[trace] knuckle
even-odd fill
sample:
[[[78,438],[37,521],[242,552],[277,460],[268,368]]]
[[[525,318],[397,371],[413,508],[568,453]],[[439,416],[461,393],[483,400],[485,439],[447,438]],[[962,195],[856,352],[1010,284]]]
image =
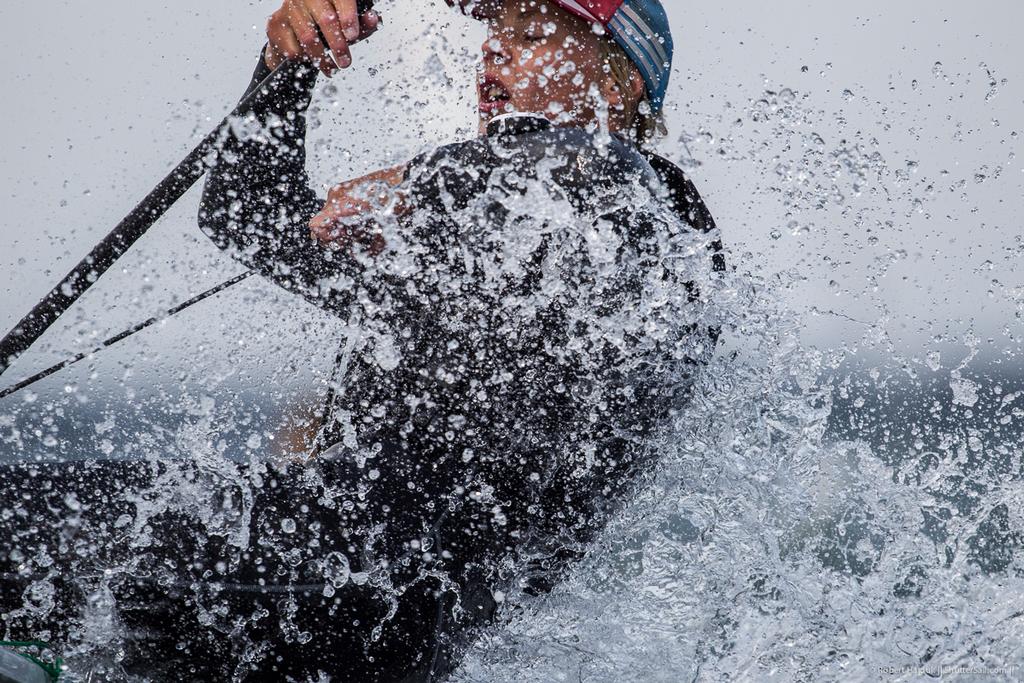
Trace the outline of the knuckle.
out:
[[[354,7],[352,8],[347,8],[339,13],[338,19],[344,27],[358,26],[359,22],[359,17]]]

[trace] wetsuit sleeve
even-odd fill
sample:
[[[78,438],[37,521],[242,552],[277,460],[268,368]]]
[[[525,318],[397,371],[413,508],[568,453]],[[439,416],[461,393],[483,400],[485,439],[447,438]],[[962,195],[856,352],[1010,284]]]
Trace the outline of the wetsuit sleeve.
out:
[[[316,71],[307,65],[290,63],[281,68],[287,71],[274,79],[257,110],[241,113],[223,133],[209,170],[199,210],[199,224],[205,234],[237,260],[289,290],[300,294],[322,307],[338,307],[345,302],[322,298],[320,283],[323,277],[338,267],[330,253],[309,237],[308,221],[324,205],[311,186],[305,167],[306,110],[309,105],[316,79]],[[261,57],[246,94],[252,93],[271,73]]]

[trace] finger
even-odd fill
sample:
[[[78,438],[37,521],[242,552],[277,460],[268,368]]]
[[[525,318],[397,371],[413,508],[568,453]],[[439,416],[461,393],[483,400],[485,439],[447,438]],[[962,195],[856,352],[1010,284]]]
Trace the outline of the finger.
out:
[[[310,236],[319,241],[328,241],[334,226],[334,219],[327,213],[325,208],[325,210],[313,217],[309,222]]]
[[[305,55],[296,35],[289,25],[286,34],[283,39],[281,46],[278,47],[278,50],[285,59],[294,60],[300,59]]]
[[[272,70],[274,70],[285,60],[282,56],[272,45],[268,44],[264,56],[264,60],[267,67]]]
[[[310,227],[310,235],[311,239],[324,243],[330,241],[329,227],[327,226]]]
[[[325,210],[310,219],[309,225],[311,232],[314,236],[328,228],[333,223],[333,219]]]
[[[350,43],[359,39],[360,29],[359,17],[357,7],[357,0],[332,0],[338,16],[346,41]]]
[[[289,24],[283,34],[281,43],[277,48],[284,58],[289,59],[300,59],[303,55],[303,51],[297,37]]]
[[[311,224],[315,223],[320,224],[333,222],[337,220],[357,216],[368,211],[373,207],[366,201],[348,196],[342,196],[337,198],[329,198],[326,204],[319,214],[311,220]]]
[[[282,60],[298,58],[302,53],[299,44],[291,28],[286,7],[282,7],[268,18],[267,28],[268,44],[274,52],[276,57]]]
[[[331,70],[325,52],[325,47],[319,37],[316,24],[306,9],[304,3],[300,0],[289,0],[289,22],[305,56],[325,74],[330,75]]]
[[[377,31],[381,23],[381,17],[376,11],[370,10],[361,15],[360,24],[361,29],[358,41],[361,41],[367,38]]]
[[[330,48],[336,65],[341,68],[347,67],[351,62],[351,57],[339,18],[330,0],[307,0],[307,5],[311,12]]]
[[[332,221],[322,225],[311,229],[311,238],[316,240],[325,246],[336,250],[348,245],[352,242],[352,236],[349,230],[344,226]]]
[[[383,252],[387,244],[382,232],[374,232],[369,238],[366,245],[369,252],[372,256],[376,256]]]
[[[309,222],[309,226],[312,234],[315,238],[323,240],[328,238],[331,232],[335,230],[339,219],[336,208],[332,206],[330,200],[327,205],[316,215]]]

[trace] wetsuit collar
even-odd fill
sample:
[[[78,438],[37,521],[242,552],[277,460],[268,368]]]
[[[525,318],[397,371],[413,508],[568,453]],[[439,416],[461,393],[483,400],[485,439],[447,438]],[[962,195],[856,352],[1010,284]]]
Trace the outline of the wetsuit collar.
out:
[[[497,116],[488,123],[486,131],[487,136],[518,135],[538,132],[549,129],[552,124],[548,119],[538,114],[514,112]]]

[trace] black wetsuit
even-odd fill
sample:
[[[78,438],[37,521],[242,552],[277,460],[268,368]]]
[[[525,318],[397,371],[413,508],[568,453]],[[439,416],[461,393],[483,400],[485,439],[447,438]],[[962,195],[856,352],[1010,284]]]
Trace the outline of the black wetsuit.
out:
[[[384,235],[393,251],[379,255],[326,250],[309,239],[308,221],[324,203],[309,186],[305,168],[305,116],[317,73],[297,66],[294,80],[275,94],[273,105],[226,137],[206,183],[198,222],[206,234],[234,257],[325,310],[358,322],[367,332],[345,352],[345,370],[320,439],[327,452],[312,465],[261,472],[254,487],[249,543],[239,546],[180,511],[151,521],[152,540],[134,571],[140,580],[120,580],[115,589],[124,622],[139,631],[128,655],[129,669],[165,661],[157,676],[216,677],[231,671],[251,681],[329,674],[333,680],[433,680],[449,672],[473,629],[493,617],[496,592],[514,582],[530,591],[545,590],[584,548],[652,456],[645,440],[688,395],[687,375],[715,335],[698,323],[677,326],[675,339],[647,339],[641,321],[630,318],[653,283],[697,305],[701,293],[673,271],[664,250],[677,231],[695,235],[710,269],[722,269],[712,218],[680,169],[613,136],[603,140],[577,129],[554,129],[541,119],[509,120],[492,126],[488,136],[426,154],[411,162],[404,185],[413,211],[394,223],[403,235]],[[583,234],[582,224],[619,241],[607,255]],[[553,209],[516,205],[540,192],[554,196]],[[200,628],[199,612],[217,624],[220,628]],[[262,61],[250,88],[269,74]]]

